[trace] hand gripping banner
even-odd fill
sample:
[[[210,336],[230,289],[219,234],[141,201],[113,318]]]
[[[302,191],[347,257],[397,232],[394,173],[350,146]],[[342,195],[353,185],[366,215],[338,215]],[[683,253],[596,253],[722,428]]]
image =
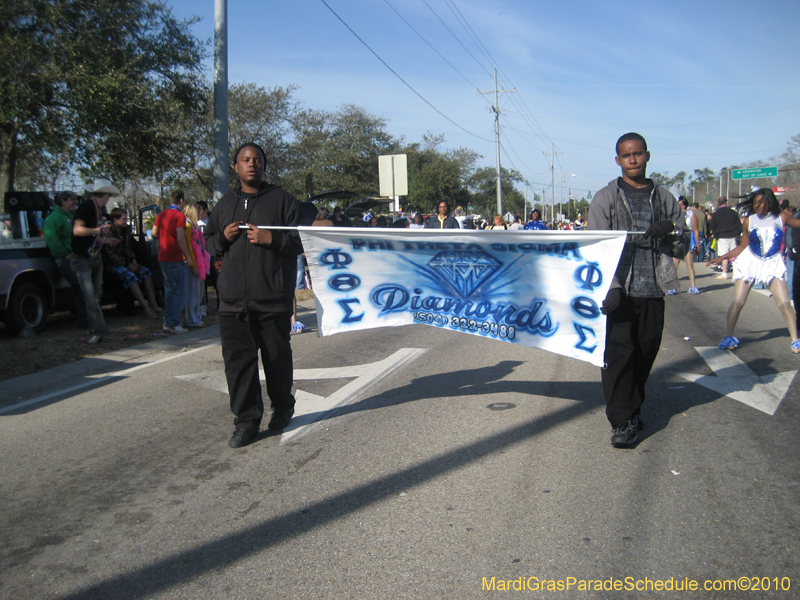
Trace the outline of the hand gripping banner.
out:
[[[409,230],[394,229],[299,227],[311,275],[320,336],[378,327],[422,324],[541,349],[603,366],[606,320],[600,309],[615,271],[625,239],[625,232],[605,231],[558,232],[521,231]]]

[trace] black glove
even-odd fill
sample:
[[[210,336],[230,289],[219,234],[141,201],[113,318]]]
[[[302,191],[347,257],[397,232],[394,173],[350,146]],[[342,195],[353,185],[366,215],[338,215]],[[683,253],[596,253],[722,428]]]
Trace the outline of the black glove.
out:
[[[606,297],[602,304],[601,311],[603,314],[607,315],[617,309],[625,295],[622,288],[616,287],[618,288],[611,288],[608,292]]]
[[[670,220],[660,220],[651,224],[645,233],[645,237],[660,238],[675,230],[675,224]]]

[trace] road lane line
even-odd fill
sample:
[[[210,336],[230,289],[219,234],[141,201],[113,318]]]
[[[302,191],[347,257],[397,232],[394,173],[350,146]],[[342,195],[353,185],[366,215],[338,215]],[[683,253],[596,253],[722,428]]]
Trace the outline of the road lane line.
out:
[[[0,409],[0,414],[17,410],[35,404],[43,402],[58,396],[71,393],[88,387],[95,386],[107,380],[115,378],[123,377],[139,370],[166,362],[204,350],[219,345],[219,341],[210,344],[190,350],[179,352],[152,362],[145,363],[124,370],[107,373],[100,375],[88,375],[89,380],[71,387],[59,390],[31,399],[22,402],[16,403]]]
[[[713,376],[690,373],[680,373],[681,378],[696,383],[721,395],[726,396],[772,416],[774,415],[792,382],[797,370],[771,374],[759,377],[740,359],[728,350],[721,350],[716,347],[696,347],[695,349],[715,374]]]

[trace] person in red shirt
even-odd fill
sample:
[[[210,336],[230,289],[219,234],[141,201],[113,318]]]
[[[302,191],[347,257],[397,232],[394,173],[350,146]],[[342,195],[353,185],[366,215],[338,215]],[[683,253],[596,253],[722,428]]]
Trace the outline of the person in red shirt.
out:
[[[188,295],[188,284],[187,267],[193,266],[185,235],[186,221],[182,211],[185,204],[184,191],[176,190],[171,193],[169,207],[158,215],[153,226],[153,237],[159,240],[158,260],[164,279],[165,312],[163,330],[170,333],[183,333],[189,331],[181,325],[181,313]]]

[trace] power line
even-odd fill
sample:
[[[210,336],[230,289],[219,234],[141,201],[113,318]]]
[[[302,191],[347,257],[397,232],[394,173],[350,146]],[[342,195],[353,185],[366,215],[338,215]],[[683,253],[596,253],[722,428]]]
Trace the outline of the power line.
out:
[[[452,0],[445,0],[445,3],[461,25],[478,49],[488,60],[491,65],[501,71],[502,71],[497,63],[493,58],[477,36],[472,28],[463,16],[463,15]]]
[[[495,68],[503,75],[507,83],[512,87],[516,87],[502,68],[494,58],[456,5],[454,0],[444,0],[458,21],[478,48]],[[522,97],[520,99],[527,110],[534,124],[527,120],[523,114],[523,118],[536,136],[544,142],[553,142],[527,107]],[[520,106],[516,103],[516,98],[511,97],[510,102],[516,106]],[[537,127],[541,132],[542,136],[536,132]]]
[[[471,86],[477,90],[480,89],[472,82],[436,48],[398,11],[388,0],[383,0],[422,40],[447,64]],[[491,103],[487,100],[490,105]]]
[[[486,73],[488,75],[492,78],[492,74],[484,66],[469,50],[463,43],[461,40],[450,28],[442,19],[430,5],[427,0],[422,0],[425,4],[436,17],[440,22],[464,49]]]
[[[348,25],[325,0],[320,0],[347,29],[391,72],[415,94],[430,107],[449,122],[470,135],[483,141],[491,142],[492,140],[477,135],[458,124],[436,107],[418,92],[385,61]]]

